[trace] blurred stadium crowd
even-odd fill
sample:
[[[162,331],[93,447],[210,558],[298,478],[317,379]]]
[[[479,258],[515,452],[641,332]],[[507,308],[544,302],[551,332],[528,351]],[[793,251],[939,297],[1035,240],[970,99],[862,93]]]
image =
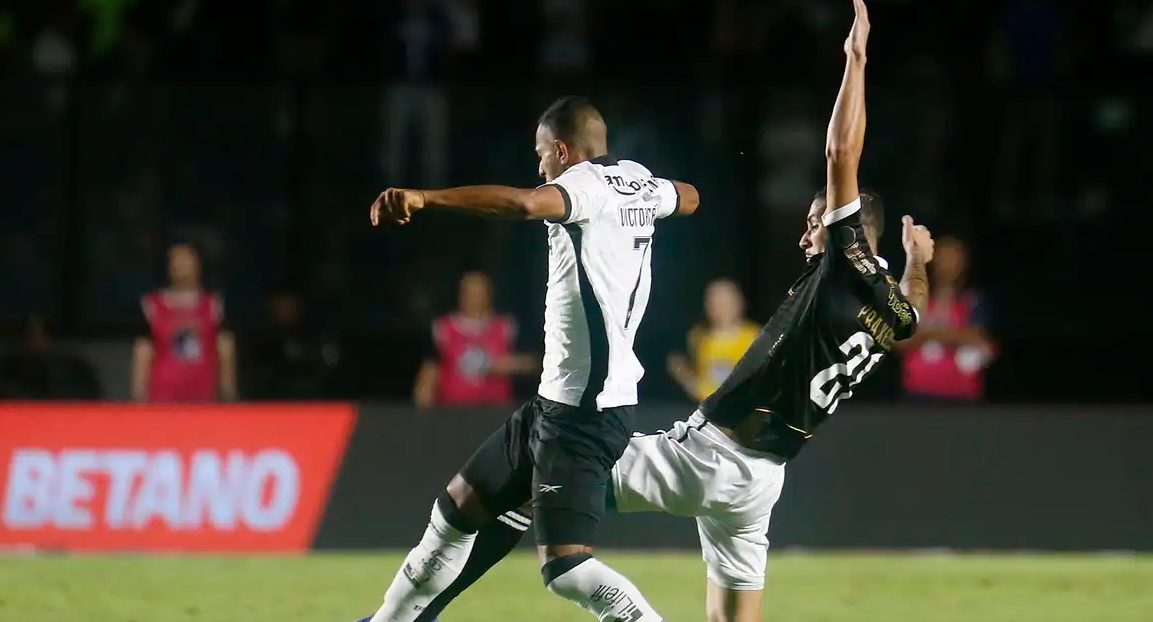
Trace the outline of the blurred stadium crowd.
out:
[[[239,399],[367,398],[430,401],[435,364],[442,361],[433,320],[456,309],[461,275],[475,270],[511,327],[501,368],[512,376],[509,395],[532,391],[546,253],[543,232],[534,226],[429,216],[400,231],[372,232],[367,226],[367,206],[382,187],[478,183],[535,184],[532,126],[541,108],[556,95],[577,91],[590,95],[608,117],[613,152],[645,161],[660,175],[693,181],[705,197],[700,217],[663,227],[654,250],[654,297],[638,349],[647,369],[642,399],[684,399],[709,381],[701,341],[720,325],[722,337],[765,319],[802,265],[795,245],[809,198],[822,181],[824,127],[839,78],[846,3],[835,0],[502,0],[401,0],[372,3],[81,0],[5,3],[0,12],[0,307],[10,339],[0,373],[2,397],[131,397],[133,340],[148,335],[140,299],[165,283],[171,245],[190,242],[203,264],[204,287],[222,294],[226,332],[235,334]],[[960,327],[981,324],[980,338],[929,334],[869,397],[896,398],[920,365],[944,358],[989,367],[988,387],[976,395],[1002,401],[1128,401],[1150,390],[1118,370],[1084,363],[1110,354],[1097,329],[1108,320],[1128,324],[1136,342],[1150,337],[1147,308],[1112,288],[1096,288],[1101,249],[1122,265],[1141,252],[1118,223],[1126,206],[1153,203],[1148,142],[1153,136],[1153,3],[1131,0],[1068,3],[1046,0],[876,0],[870,68],[870,134],[863,180],[885,197],[892,219],[908,212],[958,243],[957,285],[975,285],[979,299],[959,296]],[[890,234],[885,252],[901,252]]]

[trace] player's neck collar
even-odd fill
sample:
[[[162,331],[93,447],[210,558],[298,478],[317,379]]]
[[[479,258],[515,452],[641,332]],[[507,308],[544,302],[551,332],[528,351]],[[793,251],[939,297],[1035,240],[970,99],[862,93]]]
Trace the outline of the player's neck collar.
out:
[[[888,270],[889,266],[888,262],[882,257],[878,255],[873,256],[877,262],[883,269]]]
[[[589,162],[593,164],[604,166],[613,166],[618,164],[618,160],[610,154],[606,154],[591,159]]]

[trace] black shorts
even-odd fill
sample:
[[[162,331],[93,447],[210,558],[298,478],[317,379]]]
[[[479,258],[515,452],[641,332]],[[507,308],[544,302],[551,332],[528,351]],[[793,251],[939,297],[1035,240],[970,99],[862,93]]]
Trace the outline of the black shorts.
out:
[[[460,472],[472,487],[489,514],[494,517],[531,502],[538,545],[577,544],[594,545],[598,522],[603,514],[611,469],[626,449],[632,431],[634,406],[625,406],[598,411],[566,405],[537,396],[519,408],[475,453]]]

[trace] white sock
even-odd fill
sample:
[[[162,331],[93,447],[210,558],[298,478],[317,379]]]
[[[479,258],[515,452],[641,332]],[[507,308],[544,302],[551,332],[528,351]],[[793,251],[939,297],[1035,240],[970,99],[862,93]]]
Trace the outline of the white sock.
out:
[[[384,596],[384,603],[372,617],[370,622],[412,622],[444,590],[451,585],[461,571],[467,560],[476,537],[475,533],[465,534],[450,525],[434,502],[429,524],[420,542],[408,555]]]
[[[596,616],[602,622],[662,622],[662,618],[643,597],[638,588],[626,578],[594,558],[590,558],[553,579],[547,586],[550,591],[579,605]]]

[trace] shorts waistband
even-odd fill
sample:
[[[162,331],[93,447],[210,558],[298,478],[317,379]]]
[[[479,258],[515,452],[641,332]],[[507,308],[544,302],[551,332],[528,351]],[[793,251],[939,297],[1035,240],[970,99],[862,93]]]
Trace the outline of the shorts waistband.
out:
[[[739,443],[730,437],[708,419],[698,410],[686,420],[690,427],[696,430],[714,442],[751,457],[765,459],[779,465],[784,465],[787,460],[774,454],[749,448]]]

